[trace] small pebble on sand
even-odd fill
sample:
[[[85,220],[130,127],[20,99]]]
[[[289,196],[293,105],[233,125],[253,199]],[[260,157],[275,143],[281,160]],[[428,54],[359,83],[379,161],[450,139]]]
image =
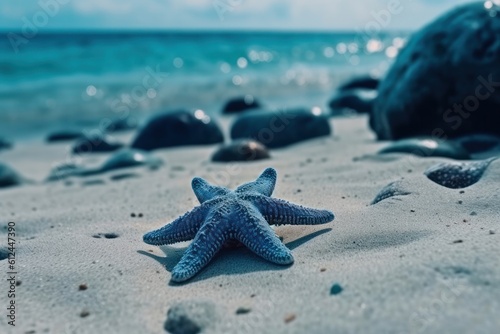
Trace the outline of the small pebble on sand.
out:
[[[331,287],[330,291],[330,295],[336,295],[340,294],[343,290],[343,289],[340,284],[336,283]]]
[[[236,311],[235,313],[238,315],[241,315],[246,314],[250,312],[251,312],[251,308],[247,307],[239,307]]]
[[[294,314],[289,314],[285,316],[284,321],[284,322],[288,324],[289,323],[295,320],[296,319],[296,315]]]

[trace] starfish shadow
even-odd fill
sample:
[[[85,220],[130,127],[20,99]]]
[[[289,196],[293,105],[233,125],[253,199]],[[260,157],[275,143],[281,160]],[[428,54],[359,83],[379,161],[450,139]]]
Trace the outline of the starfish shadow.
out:
[[[205,267],[198,275],[186,282],[179,283],[169,282],[170,286],[180,286],[186,283],[202,281],[209,278],[224,275],[236,275],[259,271],[276,271],[283,270],[291,266],[289,265],[278,265],[265,260],[255,254],[243,246],[225,248],[221,249],[217,255],[211,262],[210,266]],[[166,256],[159,256],[143,250],[138,250],[137,253],[144,255],[156,261],[165,267],[169,273],[180,260],[184,252],[187,247],[183,247],[161,246],[160,249],[164,252]],[[287,247],[292,250],[317,237],[332,230],[331,228],[326,228],[308,234],[286,244]]]

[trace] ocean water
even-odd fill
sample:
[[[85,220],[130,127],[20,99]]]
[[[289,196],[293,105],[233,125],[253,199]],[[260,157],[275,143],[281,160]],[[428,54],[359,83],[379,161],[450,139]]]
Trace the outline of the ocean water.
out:
[[[379,76],[384,74],[398,51],[404,44],[407,34],[399,32],[387,33],[368,37],[353,33],[175,32],[91,32],[38,34],[16,49],[12,47],[8,32],[2,32],[0,40],[0,136],[17,138],[42,135],[54,129],[97,125],[102,118],[118,118],[128,114],[141,120],[154,112],[182,107],[203,109],[210,114],[218,113],[227,99],[236,96],[251,94],[271,107],[316,106],[325,107],[337,86],[352,76],[364,74]]]

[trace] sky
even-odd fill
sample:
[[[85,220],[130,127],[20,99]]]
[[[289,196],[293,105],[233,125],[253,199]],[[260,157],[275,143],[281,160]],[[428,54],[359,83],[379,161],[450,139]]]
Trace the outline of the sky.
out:
[[[240,30],[244,29],[259,30],[362,30],[374,25],[387,30],[412,30],[417,29],[451,8],[459,4],[470,2],[466,0],[0,0],[0,29],[18,31],[31,25],[39,30],[112,29],[179,29]]]

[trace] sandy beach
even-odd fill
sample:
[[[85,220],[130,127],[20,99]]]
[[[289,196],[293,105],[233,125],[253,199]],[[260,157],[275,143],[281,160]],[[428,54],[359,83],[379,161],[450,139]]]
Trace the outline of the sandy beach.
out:
[[[194,322],[204,333],[493,333],[500,328],[500,282],[499,201],[500,161],[493,161],[478,183],[463,189],[449,189],[430,181],[423,173],[429,166],[451,160],[443,158],[424,158],[401,154],[375,155],[387,143],[376,142],[364,116],[330,119],[333,135],[270,151],[272,159],[242,163],[214,163],[209,160],[218,145],[185,147],[159,150],[153,152],[164,160],[164,165],[154,172],[141,167],[129,170],[137,176],[113,182],[110,177],[126,170],[56,182],[43,182],[53,164],[65,160],[68,144],[19,144],[12,150],[1,152],[1,159],[34,183],[0,190],[1,246],[7,246],[8,222],[15,222],[16,284],[16,327],[8,326],[6,294],[10,286],[4,278],[0,285],[3,314],[0,318],[0,333],[164,333],[169,309],[171,333],[191,333],[173,321],[177,313],[185,323]],[[278,266],[264,260],[243,247],[224,249],[195,277],[183,284],[170,284],[170,274],[189,242],[156,248],[142,242],[142,234],[165,225],[198,204],[190,186],[192,177],[199,176],[212,183],[233,188],[256,178],[267,167],[274,167],[279,174],[274,196],[306,206],[332,210],[336,220],[325,225],[276,227],[276,232],[294,255],[295,263],[290,266]],[[380,190],[397,179],[408,195],[390,197],[374,205],[369,205]],[[108,155],[97,154],[84,158],[87,165],[97,164]],[[7,260],[2,260],[2,278],[6,276]],[[223,131],[229,131],[226,119]]]

